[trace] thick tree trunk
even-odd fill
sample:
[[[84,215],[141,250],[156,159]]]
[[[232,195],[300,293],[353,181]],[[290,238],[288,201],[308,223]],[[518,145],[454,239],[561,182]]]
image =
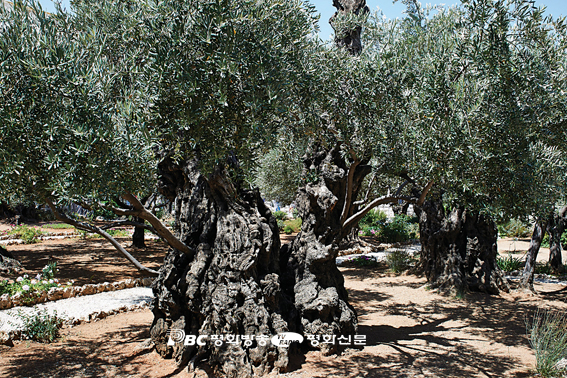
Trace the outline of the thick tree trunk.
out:
[[[303,222],[301,231],[292,242],[283,247],[281,253],[283,261],[282,270],[285,274],[282,279],[282,286],[287,295],[292,298],[298,313],[296,326],[301,334],[346,335],[356,334],[357,328],[357,317],[354,309],[348,302],[348,295],[345,289],[343,276],[337,268],[335,259],[339,251],[339,243],[349,234],[350,230],[342,227],[341,221],[346,195],[349,169],[341,155],[339,146],[329,151],[318,151],[305,160],[304,177],[309,177],[314,180],[299,190],[296,200],[298,210]],[[358,164],[354,172],[351,198],[356,198],[363,179],[371,170],[366,164]],[[319,344],[323,353],[332,353],[337,351],[337,344]],[[352,215],[352,208],[347,215]]]
[[[549,264],[553,272],[559,274],[565,271],[562,261],[562,254],[561,237],[565,229],[566,224],[565,216],[567,212],[567,207],[564,207],[559,214],[555,214],[550,217],[547,227],[547,231],[550,238],[550,251]]]
[[[519,286],[521,289],[528,290],[534,292],[533,282],[534,278],[536,261],[537,257],[547,226],[546,224],[539,220],[535,224],[533,233],[529,248],[526,255],[526,260],[524,269],[523,273],[521,277]]]
[[[496,262],[497,250],[497,230],[494,222],[487,216],[475,214],[461,208],[455,209],[446,215],[440,195],[436,195],[430,200],[424,202],[421,208],[416,208],[416,213],[419,215],[421,250],[420,264],[432,288],[438,288],[441,292],[455,294],[471,291],[479,291],[494,294],[500,290],[509,291],[508,284]]]
[[[228,377],[248,377],[274,370],[287,371],[290,349],[255,341],[248,347],[241,341],[237,343],[215,342],[209,338],[201,345],[167,344],[171,330],[180,330],[192,336],[215,335],[273,336],[279,333],[297,330],[293,327],[294,307],[281,290],[279,252],[280,244],[277,222],[263,202],[258,191],[240,190],[234,188],[224,171],[219,170],[206,179],[198,170],[194,160],[179,167],[166,158],[160,165],[162,194],[175,201],[176,229],[177,237],[196,252],[185,254],[172,249],[168,254],[153,287],[155,298],[151,307],[155,317],[151,329],[151,336],[156,345],[156,349],[162,356],[175,358],[179,364],[185,364],[191,359],[195,362],[204,359],[221,374]]]
[[[132,242],[133,242],[132,246],[136,248],[140,248],[141,249],[146,248],[144,234],[145,230],[141,227],[135,227],[134,232],[132,238]],[[134,222],[142,223],[145,221],[144,220],[138,217],[134,217]]]

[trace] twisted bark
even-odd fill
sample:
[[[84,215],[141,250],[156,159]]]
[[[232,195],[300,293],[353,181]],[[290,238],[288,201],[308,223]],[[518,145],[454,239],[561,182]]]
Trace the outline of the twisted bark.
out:
[[[310,177],[315,180],[299,190],[296,201],[299,214],[303,221],[301,231],[291,243],[282,247],[282,286],[286,294],[292,298],[298,315],[295,326],[302,334],[318,334],[351,335],[357,332],[357,319],[355,310],[348,302],[348,294],[344,287],[344,279],[336,266],[335,259],[339,251],[339,244],[350,232],[351,228],[342,227],[341,220],[348,189],[352,190],[350,198],[356,198],[364,178],[370,171],[370,167],[362,163],[357,165],[352,174],[349,186],[348,167],[340,152],[340,145],[329,151],[323,150],[316,151],[312,156],[305,159],[304,177]],[[321,350],[327,354],[337,352],[337,345],[329,344],[320,344]],[[351,206],[347,216],[351,216],[355,207]]]
[[[255,374],[263,374],[273,370],[284,372],[288,367],[290,349],[255,342],[249,347],[241,343],[216,345],[210,339],[202,345],[168,344],[168,331],[174,329],[182,330],[188,335],[266,335],[271,337],[279,333],[293,330],[290,320],[294,314],[293,307],[281,290],[279,253],[280,243],[277,222],[263,202],[257,190],[243,190],[233,186],[226,172],[220,168],[207,179],[200,173],[194,160],[177,165],[167,158],[160,164],[162,193],[176,204],[176,235],[193,253],[182,253],[174,249],[169,252],[153,286],[155,298],[151,307],[155,317],[150,331],[158,353],[165,357],[174,357],[180,365],[206,360],[220,374],[229,377],[249,377]]]
[[[422,248],[420,259],[420,266],[426,276],[431,287],[436,288],[445,293],[459,294],[470,290],[496,294],[500,290],[509,291],[508,284],[496,262],[497,250],[497,231],[495,223],[489,217],[458,208],[446,214],[440,194],[423,203],[421,207],[416,207],[416,212],[420,219],[420,240]]]

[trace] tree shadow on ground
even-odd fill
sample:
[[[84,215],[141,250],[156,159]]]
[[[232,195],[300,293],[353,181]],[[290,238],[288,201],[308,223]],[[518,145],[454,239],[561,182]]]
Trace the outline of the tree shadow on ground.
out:
[[[10,278],[14,279],[19,275],[26,273],[32,277],[41,272],[44,266],[53,261],[57,262],[58,270],[56,277],[63,283],[73,279],[76,286],[90,283],[94,284],[106,282],[114,282],[130,278],[137,278],[146,276],[135,268],[133,264],[107,242],[101,239],[68,239],[21,246],[14,246],[10,250],[18,261],[24,266],[25,270]],[[143,249],[126,248],[144,266],[158,270],[161,265],[168,247],[165,243],[152,240],[146,242],[147,248]],[[118,238],[119,242],[125,246],[131,244],[131,238]]]
[[[113,377],[145,376],[147,372],[147,367],[134,361],[148,351],[136,350],[136,346],[141,342],[149,337],[149,324],[136,324],[124,327],[115,332],[103,332],[93,337],[84,336],[79,334],[64,338],[55,344],[48,345],[30,342],[27,348],[20,348],[17,355],[12,354],[8,357],[10,361],[4,372],[9,377],[22,377],[26,376],[43,377]],[[126,349],[130,353],[115,353]]]

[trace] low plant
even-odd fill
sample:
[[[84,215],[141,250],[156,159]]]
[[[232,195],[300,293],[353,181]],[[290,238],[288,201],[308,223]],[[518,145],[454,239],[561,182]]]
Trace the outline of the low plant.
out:
[[[294,229],[289,225],[285,225],[284,229],[283,230],[284,233],[288,235],[292,234],[294,231]]]
[[[20,226],[15,226],[7,232],[10,235],[12,235],[24,241],[25,244],[31,244],[39,242],[39,238],[46,234],[40,228],[36,227],[30,227],[26,225],[18,225]]]
[[[285,221],[288,217],[287,213],[284,211],[277,210],[279,211],[273,211],[273,216],[278,220],[280,220]]]
[[[391,252],[386,255],[386,263],[391,271],[397,274],[402,272],[410,268],[414,261],[413,257],[407,251],[401,250],[397,250]]]
[[[537,309],[531,324],[527,323],[527,329],[530,345],[534,350],[536,358],[536,369],[539,374],[544,377],[559,377],[564,376],[566,372],[564,368],[558,367],[558,362],[563,359],[567,359],[567,314],[549,310],[541,310]]]
[[[509,253],[507,257],[503,258],[504,257],[497,256],[496,261],[498,266],[502,271],[509,272],[517,270],[521,268],[522,266],[522,262],[521,258],[515,257],[514,257]]]
[[[0,281],[0,295],[5,294],[13,295],[19,293],[31,299],[38,293],[49,290],[51,288],[61,286],[58,280],[54,277],[58,270],[55,262],[53,262],[48,264],[43,268],[41,273],[39,273],[33,278],[31,278],[26,274],[17,278],[14,282],[10,282],[7,280]]]
[[[48,343],[53,342],[59,335],[59,331],[63,324],[63,320],[58,316],[56,311],[51,314],[45,309],[41,310],[35,310],[30,313],[19,312],[18,317],[22,320],[23,326],[21,333],[24,338],[34,340],[39,342]]]
[[[411,217],[403,215],[396,215],[392,221],[385,224],[380,233],[379,239],[380,241],[390,243],[401,242],[417,238],[418,230],[418,226],[415,219]]]
[[[46,224],[42,226],[42,228],[55,229],[70,229],[75,227],[73,226],[68,224],[62,223],[49,223],[51,224]]]
[[[296,219],[286,220],[284,222],[284,231],[285,233],[285,229],[288,227],[290,228],[292,233],[295,232],[299,232],[301,229],[302,223],[302,219],[300,218],[294,218]]]
[[[378,261],[374,258],[369,256],[358,256],[347,260],[350,262],[355,265],[359,267],[373,267],[379,265]]]

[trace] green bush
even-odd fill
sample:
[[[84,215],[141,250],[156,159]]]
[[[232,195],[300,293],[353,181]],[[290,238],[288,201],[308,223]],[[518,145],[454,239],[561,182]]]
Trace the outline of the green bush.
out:
[[[294,231],[294,229],[289,225],[285,225],[284,229],[283,230],[284,233],[290,235],[288,234],[292,234]]]
[[[400,273],[410,268],[413,262],[413,258],[407,251],[401,250],[397,250],[391,252],[386,255],[386,262],[391,271],[395,273]]]
[[[278,219],[277,221],[277,225],[280,232],[282,232],[284,229],[286,225],[285,224],[283,220]]]
[[[277,220],[281,220],[283,221],[287,219],[287,213],[284,211],[275,211],[274,210],[273,215]]]
[[[522,264],[521,258],[513,257],[509,252],[508,257],[504,258],[497,256],[496,261],[498,266],[502,271],[509,272],[517,270],[521,268]]]
[[[386,223],[387,219],[387,214],[382,211],[378,209],[373,209],[368,212],[359,222],[359,226],[362,230],[365,227],[378,229],[382,227]]]
[[[530,344],[534,350],[536,358],[536,369],[539,374],[544,377],[559,377],[564,376],[566,370],[560,371],[556,368],[557,362],[567,357],[567,314],[548,310],[538,310],[535,314],[532,323],[528,324],[527,328]]]
[[[383,242],[392,243],[405,241],[417,238],[418,228],[414,218],[408,216],[402,215],[398,215],[390,222],[385,224],[381,231],[379,236],[379,240]]]
[[[500,237],[526,237],[530,236],[531,232],[531,227],[528,225],[517,219],[512,219],[505,223],[497,226]]]
[[[49,314],[47,310],[43,309],[41,312],[36,310],[30,314],[25,314],[20,311],[18,315],[22,320],[23,324],[22,335],[24,338],[46,343],[53,342],[59,335],[59,330],[63,324],[63,320],[57,316],[57,313]]]
[[[26,225],[20,225],[11,228],[7,233],[23,240],[25,244],[31,244],[39,242],[39,238],[46,233],[42,231],[36,227],[30,227]]]

